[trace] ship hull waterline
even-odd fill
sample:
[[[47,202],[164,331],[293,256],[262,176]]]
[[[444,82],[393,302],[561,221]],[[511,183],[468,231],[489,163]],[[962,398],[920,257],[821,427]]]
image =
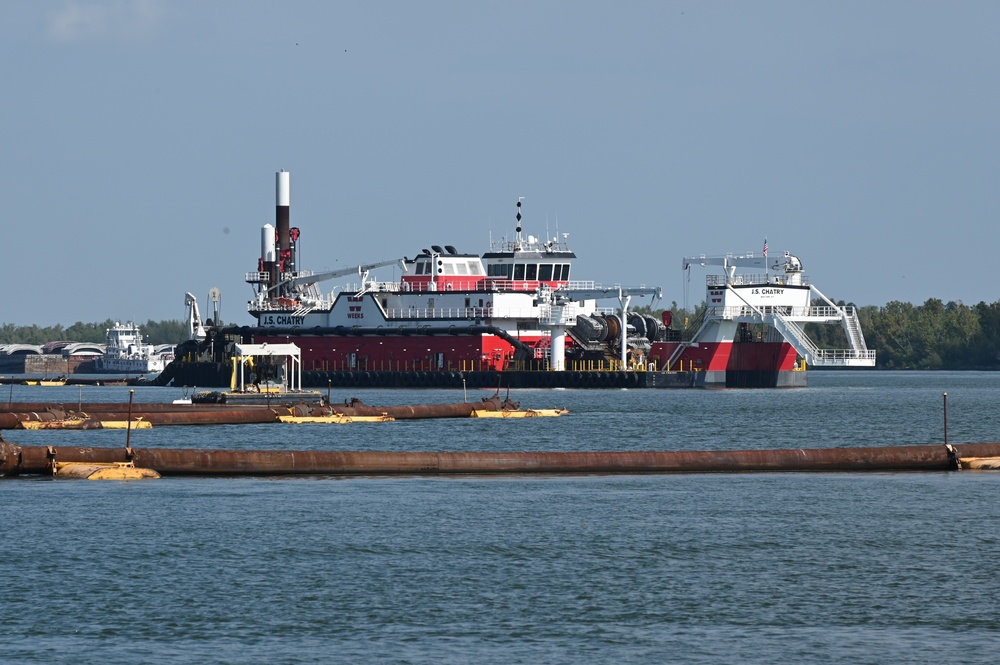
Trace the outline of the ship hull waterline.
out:
[[[302,387],[313,389],[336,388],[429,388],[526,389],[549,388],[587,389],[706,388],[805,388],[808,383],[808,372],[799,370],[787,371],[772,370],[750,371],[745,370],[716,372],[694,371],[479,371],[440,370],[414,371],[347,370],[343,371],[306,371],[302,372]],[[197,362],[175,362],[168,366],[155,385],[166,385],[172,381],[174,386],[224,387],[229,385],[231,368],[223,363]]]

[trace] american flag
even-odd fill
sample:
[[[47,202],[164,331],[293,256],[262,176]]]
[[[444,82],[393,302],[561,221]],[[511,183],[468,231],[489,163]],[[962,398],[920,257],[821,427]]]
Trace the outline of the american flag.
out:
[[[763,246],[763,256],[766,260],[768,253],[768,243],[766,238],[765,238]]]

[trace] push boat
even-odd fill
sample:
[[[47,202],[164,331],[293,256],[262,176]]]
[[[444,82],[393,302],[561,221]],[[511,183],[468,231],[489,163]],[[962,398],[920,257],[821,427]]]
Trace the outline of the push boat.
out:
[[[178,358],[161,377],[161,382],[199,386],[226,385],[233,379],[226,362],[235,344],[295,344],[300,350],[305,386],[634,387],[806,386],[805,366],[873,366],[875,354],[866,348],[854,308],[837,305],[812,286],[792,254],[769,267],[766,254],[685,257],[684,270],[697,266],[721,266],[724,274],[707,276],[705,312],[695,324],[676,329],[668,310],[660,317],[629,310],[633,298],[650,297],[652,306],[662,296],[660,287],[610,287],[577,279],[567,233],[539,237],[523,232],[522,199],[517,199],[514,233],[491,243],[484,254],[459,252],[453,245],[430,245],[414,255],[326,272],[305,271],[297,265],[301,231],[290,225],[289,172],[276,173],[276,223],[263,225],[257,269],[244,275],[254,294],[247,308],[256,325],[201,327],[193,296],[187,294],[192,339],[178,347]],[[805,324],[840,323],[852,348],[836,352],[819,349],[805,334]],[[374,270],[398,266],[401,278],[387,281],[374,277]],[[359,281],[321,291],[322,282],[353,277]]]
[[[162,372],[167,364],[173,359],[173,345],[163,345],[157,346],[144,342],[140,329],[136,324],[116,322],[111,328],[106,329],[106,346],[103,354],[95,359],[95,371],[99,373],[136,374],[142,375]]]

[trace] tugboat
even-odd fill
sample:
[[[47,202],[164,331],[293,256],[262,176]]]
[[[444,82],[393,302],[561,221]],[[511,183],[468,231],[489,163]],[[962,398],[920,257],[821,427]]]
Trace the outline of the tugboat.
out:
[[[132,322],[124,323],[116,322],[113,327],[106,329],[106,345],[104,353],[95,360],[95,371],[99,373],[136,374],[149,374],[162,372],[166,364],[173,359],[172,345],[154,346],[143,341],[139,327]]]

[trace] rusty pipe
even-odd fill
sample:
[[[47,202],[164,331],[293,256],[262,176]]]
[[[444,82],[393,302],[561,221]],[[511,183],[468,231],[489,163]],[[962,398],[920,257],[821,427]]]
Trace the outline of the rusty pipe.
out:
[[[133,460],[137,466],[154,469],[162,475],[292,475],[296,474],[357,475],[626,473],[718,473],[782,471],[819,472],[942,471],[955,468],[957,454],[942,445],[863,448],[697,451],[503,452],[300,451],[266,450],[134,449]],[[19,446],[4,441],[0,446],[0,475],[45,473],[51,465],[50,449],[58,461],[83,462],[126,462],[125,448],[106,448]],[[963,457],[1000,457],[1000,442],[956,445]]]
[[[133,410],[130,415],[129,411],[59,412],[0,413],[0,429],[16,429],[20,421],[57,421],[69,418],[97,421],[125,421],[139,419],[147,421],[155,426],[178,425],[236,424],[277,423],[279,415],[296,415],[296,410],[281,408],[270,409],[222,409],[191,411],[153,411]]]
[[[149,422],[154,426],[184,425],[233,424],[244,424],[277,423],[279,415],[292,415],[292,410],[283,409],[241,409],[211,410],[184,412],[180,411],[166,412],[147,412],[137,411],[132,413],[132,418],[139,418]],[[115,420],[124,421],[129,417],[127,413],[111,411],[91,413],[91,419],[100,420]]]
[[[508,410],[515,410],[520,407],[518,403],[507,400],[501,400],[497,395],[483,399],[479,402],[472,402],[441,404],[386,406],[368,406],[356,398],[343,405],[333,404],[329,406],[328,410],[340,415],[351,416],[376,416],[385,414],[398,420],[409,419],[470,417],[475,410],[493,411]]]
[[[0,414],[10,411],[22,412],[41,411],[54,408],[90,412],[120,411],[127,410],[127,403],[100,402],[96,403],[79,403],[75,401],[66,401],[62,402],[26,402],[0,403]],[[265,404],[221,404],[217,403],[195,404],[137,403],[133,404],[133,411],[137,414],[147,412],[183,412],[217,410],[262,409],[273,408],[276,404],[284,406],[283,402],[276,401],[269,406]]]
[[[57,410],[52,409],[41,411],[14,412],[0,413],[0,430],[5,429],[17,429],[19,422],[28,421],[48,422],[62,420],[65,416],[64,412]]]

